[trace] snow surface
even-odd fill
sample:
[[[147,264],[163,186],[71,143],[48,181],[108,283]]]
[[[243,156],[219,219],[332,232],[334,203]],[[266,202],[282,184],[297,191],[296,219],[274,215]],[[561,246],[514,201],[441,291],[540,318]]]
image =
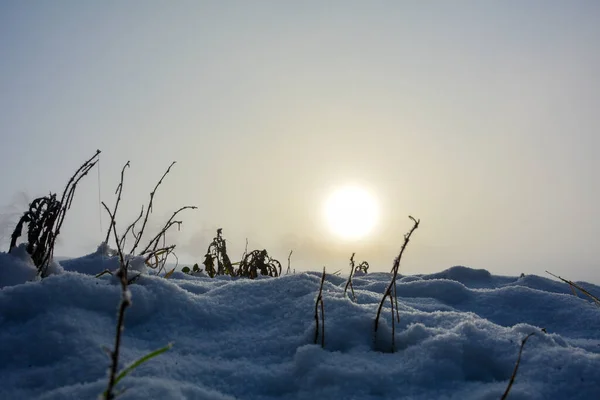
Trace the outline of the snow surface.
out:
[[[325,322],[325,349],[314,343],[314,306],[321,274],[312,272],[252,280],[191,276],[176,271],[169,279],[145,274],[130,287],[133,303],[126,313],[121,361],[124,365],[172,341],[173,348],[142,365],[118,384],[120,389],[127,388],[121,399],[499,399],[506,387],[516,361],[521,340],[530,332],[537,332],[526,344],[519,371],[508,399],[600,399],[600,309],[586,299],[574,296],[566,284],[540,276],[504,277],[464,267],[454,267],[436,274],[398,277],[400,322],[396,327],[396,353],[390,353],[391,329],[389,301],[386,306],[376,340],[373,334],[375,311],[391,275],[384,273],[357,274],[353,281],[358,304],[343,296],[346,277],[329,275],[324,286]],[[51,269],[52,276],[34,282],[35,270],[23,248],[0,257],[0,399],[96,399],[106,387],[109,362],[102,346],[113,347],[117,305],[122,291],[116,279],[108,274],[96,279],[93,275],[119,265],[107,248],[99,247],[98,251],[83,257],[62,261]],[[582,283],[588,291],[600,295],[599,286]]]

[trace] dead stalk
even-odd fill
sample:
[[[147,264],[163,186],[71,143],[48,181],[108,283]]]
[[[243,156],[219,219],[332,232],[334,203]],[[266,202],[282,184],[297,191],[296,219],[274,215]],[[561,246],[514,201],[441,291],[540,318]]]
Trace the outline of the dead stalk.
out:
[[[114,209],[112,213],[113,216],[116,216],[121,198],[123,187],[125,169],[129,167],[130,167],[130,161],[126,161],[128,162],[123,166],[121,173],[121,177],[120,182],[115,191],[115,194],[117,194],[117,198]],[[114,219],[111,219],[111,220],[106,236],[105,241],[108,245],[108,242],[112,229],[114,223]]]
[[[174,160],[170,165],[157,183],[153,190],[150,194],[150,198],[149,202],[144,218],[142,226],[137,235],[134,231],[134,236],[136,239],[130,253],[134,254],[135,250],[139,244],[142,236],[141,234],[144,230],[148,221],[149,215],[152,211],[153,201],[155,194],[158,188],[162,183],[167,174],[169,173],[172,167],[176,163]]]
[[[585,295],[594,301],[595,304],[600,307],[600,299],[589,292],[580,286],[569,280],[567,280],[548,271],[546,271],[547,273],[560,280],[570,285],[570,287],[576,297],[577,295],[574,289],[575,288],[582,292]]]
[[[320,287],[318,295],[316,300],[315,307],[315,321],[316,325],[315,332],[314,344],[318,344],[319,332],[319,314],[318,316],[319,304],[321,309],[321,347],[324,348],[325,340],[324,315],[324,305],[323,301],[322,292],[326,274],[324,266],[323,271],[320,283]]]
[[[118,366],[118,362],[121,342],[121,338],[124,327],[124,318],[125,310],[130,306],[131,302],[128,287],[127,271],[129,260],[125,261],[125,259],[116,230],[116,224],[115,217],[108,208],[104,202],[102,204],[108,213],[111,219],[111,225],[117,246],[119,256],[120,266],[117,273],[122,289],[121,300],[119,307],[116,331],[115,336],[115,343],[113,351],[109,351],[111,359],[111,363],[108,386],[106,392],[106,399],[111,400],[115,398],[115,394],[113,392],[115,384]]]
[[[382,298],[379,304],[375,320],[374,332],[376,338],[380,315],[384,304],[387,297],[389,297],[392,304],[392,352],[396,351],[394,345],[395,341],[394,336],[395,330],[394,307],[394,301],[393,297],[396,297],[396,305],[397,303],[397,294],[395,288],[396,280],[402,256],[410,240],[412,234],[419,226],[421,220],[417,220],[411,216],[408,217],[415,223],[412,228],[404,237],[404,241],[399,254],[396,258],[392,270],[392,278],[384,293]],[[399,314],[397,310],[397,318],[399,323]]]
[[[523,350],[526,343],[529,338],[535,334],[535,332],[533,332],[529,334],[522,340],[516,364],[512,374],[508,385],[504,393],[501,398],[501,400],[505,400],[506,399],[515,380],[518,370],[520,363]]]

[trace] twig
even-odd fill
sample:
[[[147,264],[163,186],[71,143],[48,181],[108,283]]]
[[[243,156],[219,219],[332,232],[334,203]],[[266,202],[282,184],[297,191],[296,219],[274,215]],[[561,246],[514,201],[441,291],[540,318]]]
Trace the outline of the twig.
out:
[[[316,324],[315,333],[314,344],[317,344],[319,335],[319,318],[318,314],[319,304],[321,309],[321,320],[322,324],[321,329],[321,347],[324,348],[325,341],[324,314],[324,305],[323,301],[322,292],[326,274],[325,271],[325,266],[323,272],[321,279],[319,292],[316,300],[315,307],[315,320]]]
[[[122,288],[121,301],[118,313],[114,350],[110,352],[111,360],[111,365],[109,375],[109,380],[107,389],[105,393],[105,397],[107,400],[111,400],[115,398],[115,394],[113,392],[116,381],[119,355],[124,318],[125,310],[131,305],[130,293],[127,287],[128,283],[127,276],[127,272],[129,260],[125,261],[123,253],[116,230],[116,224],[115,217],[103,201],[102,204],[108,213],[111,219],[111,224],[116,243],[119,256],[120,266],[117,273]]]
[[[241,258],[242,261],[246,258],[246,256],[248,253],[248,238],[246,238],[245,241],[245,248]],[[241,262],[241,260],[239,264],[238,262],[238,266]]]
[[[589,292],[580,286],[569,280],[567,280],[548,271],[545,271],[549,274],[553,276],[570,285],[571,289],[576,296],[575,290],[574,292],[573,288],[577,288],[579,290],[594,301],[596,305],[600,307],[600,299]]]
[[[290,250],[290,252],[288,256],[288,264],[286,272],[286,275],[290,274],[291,261],[291,257],[293,252],[293,250]]]
[[[393,275],[391,281],[387,287],[379,304],[375,320],[374,332],[376,337],[378,329],[379,318],[385,301],[388,296],[392,302],[392,330],[393,334],[392,339],[392,352],[395,352],[394,343],[394,333],[395,325],[392,294],[392,290],[395,297],[398,294],[393,290],[400,264],[402,256],[410,240],[410,238],[413,233],[419,226],[421,220],[417,220],[411,216],[408,217],[415,223],[412,228],[404,237],[404,241],[399,254],[396,258],[392,270]],[[399,313],[398,315],[398,322],[399,320]]]
[[[62,207],[56,217],[56,222],[54,226],[54,229],[50,236],[49,249],[43,261],[39,272],[41,276],[45,276],[50,261],[53,257],[54,249],[56,239],[59,234],[66,215],[66,211],[70,208],[74,195],[76,187],[80,180],[87,175],[90,170],[95,166],[98,160],[92,161],[97,158],[101,152],[100,150],[96,150],[95,154],[83,164],[80,167],[71,178],[67,184],[63,193],[60,203]]]
[[[520,363],[523,350],[524,347],[528,339],[536,333],[534,332],[533,332],[529,334],[522,340],[516,364],[512,374],[508,385],[505,392],[504,393],[501,398],[501,400],[505,400],[507,397],[513,384],[516,377],[517,373]]]
[[[112,213],[113,217],[117,214],[118,208],[121,198],[123,187],[125,169],[129,167],[130,167],[130,161],[126,161],[128,162],[123,166],[121,173],[121,177],[120,182],[116,189],[115,194],[117,194],[117,198],[114,209]],[[105,243],[109,244],[108,243],[112,228],[112,224],[114,223],[114,220],[111,220],[111,222],[106,234]]]
[[[162,176],[154,188],[154,189],[150,194],[150,198],[149,202],[144,218],[142,226],[140,230],[137,235],[133,234],[136,238],[136,239],[130,253],[134,254],[135,250],[138,246],[147,223],[149,215],[152,211],[153,202],[154,196],[158,188],[166,176],[170,171],[172,167],[176,162],[174,160]]]
[[[397,284],[396,279],[394,279],[393,284],[393,294],[395,301],[396,313],[397,321],[399,324],[400,320],[399,311],[398,305],[397,292]]]
[[[125,247],[125,243],[127,235],[131,231],[134,236],[134,238],[138,238],[135,235],[135,230],[134,232],[135,224],[142,218],[144,211],[144,207],[142,204],[142,208],[141,211],[139,215],[134,221],[132,224],[130,224],[123,235],[120,240],[120,245],[123,249]]]
[[[197,206],[184,206],[177,210],[173,214],[156,236],[150,241],[146,247],[140,254],[146,254],[152,246],[152,251],[156,250],[160,238],[166,234],[166,232],[171,226],[176,225],[180,226],[182,223],[182,221],[174,221],[175,216],[182,211],[188,209],[197,209]]]
[[[354,259],[355,253],[352,253],[350,260],[350,268],[351,268],[347,283],[346,284],[344,288],[344,295],[346,295],[348,287],[350,287],[352,295],[352,298],[355,303],[357,300],[353,289],[352,278],[355,270],[355,266]]]

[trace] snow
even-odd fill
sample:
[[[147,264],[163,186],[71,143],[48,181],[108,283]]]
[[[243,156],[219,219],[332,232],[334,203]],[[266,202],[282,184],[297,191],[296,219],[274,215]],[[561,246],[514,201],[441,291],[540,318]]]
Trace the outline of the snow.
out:
[[[537,332],[526,344],[510,399],[600,399],[600,309],[586,298],[574,296],[567,284],[540,276],[509,277],[492,275],[487,270],[454,267],[432,275],[398,276],[400,321],[396,326],[396,352],[391,354],[391,318],[387,301],[376,339],[372,333],[377,306],[391,276],[386,273],[357,273],[353,280],[357,304],[344,297],[345,276],[328,275],[323,290],[325,310],[325,349],[314,343],[314,306],[320,283],[320,273],[310,272],[253,280],[222,277],[191,276],[177,271],[168,279],[145,273],[129,287],[133,304],[126,310],[120,368],[153,350],[174,342],[172,349],[141,365],[119,383],[118,389],[127,389],[121,399],[499,399],[505,390],[516,361],[521,340],[530,332]],[[102,347],[113,348],[117,309],[122,290],[116,277],[106,274],[96,279],[95,274],[118,267],[118,261],[108,248],[100,246],[97,251],[82,257],[57,262],[46,279],[35,279],[35,270],[23,247],[0,257],[0,399],[95,399],[106,389],[109,360]],[[600,296],[600,286],[581,282],[592,293]]]

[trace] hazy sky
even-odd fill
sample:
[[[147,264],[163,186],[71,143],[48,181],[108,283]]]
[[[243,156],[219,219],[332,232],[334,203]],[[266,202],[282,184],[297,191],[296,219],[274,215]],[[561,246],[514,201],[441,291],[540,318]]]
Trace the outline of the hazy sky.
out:
[[[292,266],[300,269],[345,268],[351,252],[371,263],[373,270],[388,271],[411,224],[408,214],[422,219],[401,266],[404,273],[427,273],[458,265],[487,269],[496,274],[544,273],[545,268],[573,279],[600,281],[600,118],[600,2],[596,1],[167,1],[5,1],[0,2],[0,200],[5,223],[15,206],[23,208],[33,197],[61,191],[74,170],[98,148],[102,150],[99,173],[95,170],[81,183],[64,225],[57,254],[77,256],[91,252],[103,240],[98,195],[112,206],[122,164],[131,159],[118,221],[121,230],[135,218],[157,180],[172,161],[178,162],[156,195],[153,229],[179,207],[191,203],[200,209],[184,214],[182,231],[169,236],[184,261],[200,261],[217,227],[223,227],[234,259],[239,258],[247,236],[252,248],[265,248],[284,262],[293,247]],[[333,187],[346,184],[362,185],[378,197],[381,217],[373,236],[351,245],[332,236],[323,222],[322,205]],[[106,230],[109,221],[102,215],[102,227]]]

